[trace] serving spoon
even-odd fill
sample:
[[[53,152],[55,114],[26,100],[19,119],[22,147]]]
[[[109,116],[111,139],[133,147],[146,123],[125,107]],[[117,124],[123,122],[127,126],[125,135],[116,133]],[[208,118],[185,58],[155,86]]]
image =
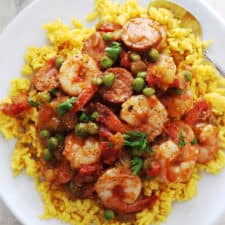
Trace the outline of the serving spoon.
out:
[[[201,24],[198,19],[187,10],[181,6],[176,4],[176,3],[165,0],[154,0],[149,4],[148,8],[152,6],[156,8],[165,8],[173,12],[174,16],[181,21],[181,27],[186,28],[190,28],[193,32],[196,37],[198,37],[202,38],[202,28]],[[221,75],[225,77],[225,69],[213,60],[208,51],[205,51],[204,54],[207,60],[214,64],[216,68]]]

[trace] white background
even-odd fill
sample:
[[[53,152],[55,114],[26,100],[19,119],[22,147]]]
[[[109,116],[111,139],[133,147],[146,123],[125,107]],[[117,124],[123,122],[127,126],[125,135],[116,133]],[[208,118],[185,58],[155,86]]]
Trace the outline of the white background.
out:
[[[0,0],[0,33],[2,30],[13,17],[23,8],[33,0]],[[9,211],[1,200],[0,201],[0,225],[21,225],[14,217]],[[220,14],[225,20],[225,1],[223,0],[204,0],[208,2],[209,2],[211,6],[217,10],[218,14]],[[225,211],[224,214],[215,225],[225,225]],[[18,206],[19,208],[19,203]]]

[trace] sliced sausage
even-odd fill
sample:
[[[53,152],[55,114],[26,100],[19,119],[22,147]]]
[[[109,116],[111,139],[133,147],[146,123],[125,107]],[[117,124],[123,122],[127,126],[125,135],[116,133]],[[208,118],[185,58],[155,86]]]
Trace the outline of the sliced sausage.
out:
[[[132,87],[133,78],[130,72],[123,68],[117,67],[113,68],[111,68],[105,71],[104,75],[109,73],[113,73],[115,75],[115,79],[113,85],[109,88],[108,88],[104,86],[100,89],[100,93],[103,98],[109,102],[114,103],[122,103],[128,99],[130,96],[131,98],[133,88]]]
[[[103,39],[100,33],[96,32],[93,34],[85,41],[84,46],[82,52],[87,54],[91,57],[98,63],[99,63],[101,59],[105,54],[105,44]]]
[[[125,44],[126,45],[134,50],[141,51],[147,50],[161,41],[161,33],[160,33],[158,24],[150,19],[146,18],[134,18],[129,21],[124,25],[122,35],[122,39]]]
[[[39,70],[34,74],[32,82],[36,90],[37,89],[39,91],[45,91],[56,88],[59,86],[58,75],[59,73],[57,69],[53,66],[49,64],[47,64]]]
[[[97,31],[106,32],[113,32],[117,30],[122,29],[122,26],[119,24],[108,22],[103,22],[99,23],[96,27]]]

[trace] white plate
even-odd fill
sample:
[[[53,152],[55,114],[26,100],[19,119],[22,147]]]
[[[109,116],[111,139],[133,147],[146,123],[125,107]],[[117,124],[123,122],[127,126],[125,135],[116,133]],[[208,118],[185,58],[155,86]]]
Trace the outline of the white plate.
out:
[[[9,91],[10,81],[13,77],[20,76],[20,70],[23,63],[23,56],[28,46],[41,46],[46,44],[45,33],[41,28],[42,24],[53,20],[56,18],[61,17],[65,23],[70,23],[72,17],[74,16],[84,21],[87,14],[93,7],[93,0],[87,0],[83,1],[79,0],[40,0],[34,2],[17,16],[14,20],[4,31],[0,37],[0,47],[1,51],[0,58],[0,72],[1,76],[0,91],[0,95],[1,99],[7,96]],[[17,216],[20,221],[26,225],[62,225],[62,222],[54,220],[43,221],[39,220],[39,216],[43,211],[43,207],[41,199],[35,189],[32,179],[24,175],[14,178],[10,169],[10,161],[14,144],[14,141],[9,142],[0,137],[0,192],[3,199],[13,213]],[[197,197],[188,202],[174,205],[172,214],[168,217],[167,225],[213,225],[225,209],[225,169],[220,175],[215,176],[204,174],[198,186],[199,193]],[[214,45],[210,50],[212,55],[217,61],[221,65],[225,68],[224,53],[225,26],[222,20],[203,2],[195,0],[175,0],[175,2],[184,6],[197,16],[202,23],[204,34],[204,39],[210,39],[214,40]],[[140,3],[147,4],[147,0],[140,0]]]

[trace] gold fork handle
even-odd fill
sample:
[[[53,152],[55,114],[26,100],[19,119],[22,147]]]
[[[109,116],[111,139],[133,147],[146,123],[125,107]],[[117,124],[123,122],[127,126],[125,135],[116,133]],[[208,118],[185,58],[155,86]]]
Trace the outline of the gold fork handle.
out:
[[[212,63],[216,68],[219,73],[224,77],[225,77],[225,73],[224,69],[211,58],[207,53],[206,51],[205,54],[204,53],[206,59]]]

